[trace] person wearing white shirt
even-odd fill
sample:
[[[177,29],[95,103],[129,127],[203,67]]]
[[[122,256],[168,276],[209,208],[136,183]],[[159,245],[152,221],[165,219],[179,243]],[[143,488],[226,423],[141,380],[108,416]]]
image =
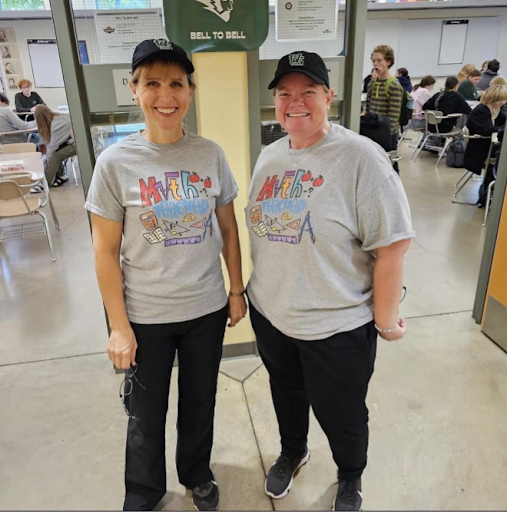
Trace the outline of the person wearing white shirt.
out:
[[[415,85],[411,95],[414,101],[414,113],[412,121],[413,127],[415,129],[423,129],[425,126],[425,118],[422,106],[431,98],[434,85],[436,82],[435,77],[428,75],[422,78],[419,84]]]

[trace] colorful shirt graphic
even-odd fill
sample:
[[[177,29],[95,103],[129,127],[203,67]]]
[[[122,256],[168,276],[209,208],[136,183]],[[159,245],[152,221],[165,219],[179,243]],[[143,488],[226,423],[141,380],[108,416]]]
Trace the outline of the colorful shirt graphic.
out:
[[[399,240],[413,237],[408,204],[400,179],[393,169],[385,152],[373,142],[338,125],[333,125],[328,133],[311,148],[288,152],[288,137],[269,145],[261,154],[253,174],[248,205],[245,212],[250,235],[253,265],[253,272],[248,287],[248,295],[253,304],[275,327],[288,336],[305,340],[324,339],[337,333],[352,330],[370,321],[374,317],[372,300],[374,257],[371,251]],[[299,163],[294,170],[294,160]]]
[[[184,138],[174,144],[160,145],[149,142],[138,132],[105,150],[97,161],[90,190],[85,207],[93,213],[113,221],[123,222],[122,265],[127,311],[130,320],[141,324],[178,322],[197,318],[221,309],[227,302],[220,262],[222,239],[214,210],[231,202],[237,196],[237,186],[222,150],[213,142],[192,134],[185,134]]]

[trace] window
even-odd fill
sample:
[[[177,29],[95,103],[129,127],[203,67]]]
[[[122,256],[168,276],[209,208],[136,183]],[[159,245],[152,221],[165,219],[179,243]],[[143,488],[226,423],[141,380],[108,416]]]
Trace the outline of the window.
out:
[[[0,10],[43,10],[45,9],[43,0],[0,0]]]
[[[161,0],[156,1],[152,0],[95,0],[95,9],[105,9],[146,8],[157,7],[161,6],[162,2]]]

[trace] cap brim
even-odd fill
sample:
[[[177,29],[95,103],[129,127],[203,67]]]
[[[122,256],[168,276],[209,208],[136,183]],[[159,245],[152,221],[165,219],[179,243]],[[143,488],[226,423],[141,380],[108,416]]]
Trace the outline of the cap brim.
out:
[[[133,71],[143,62],[147,60],[153,60],[160,57],[166,60],[171,61],[175,61],[181,64],[187,73],[191,74],[194,73],[194,67],[191,61],[186,57],[175,51],[167,50],[159,50],[161,51],[154,52],[147,55],[136,63],[132,70]]]
[[[275,88],[277,84],[280,80],[282,78],[288,74],[293,73],[299,73],[303,74],[307,76],[317,83],[321,85],[325,85],[329,88],[329,84],[325,82],[322,78],[317,77],[316,75],[309,71],[305,69],[291,69],[278,76],[273,79],[268,86],[268,90]]]

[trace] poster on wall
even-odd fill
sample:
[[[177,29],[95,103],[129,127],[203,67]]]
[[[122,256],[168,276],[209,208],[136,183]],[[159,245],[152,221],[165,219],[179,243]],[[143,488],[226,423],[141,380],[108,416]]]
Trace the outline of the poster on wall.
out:
[[[161,9],[130,9],[125,11],[115,10],[100,10],[94,12],[94,18],[101,64],[110,63],[126,63],[131,61],[135,47],[142,41],[149,38],[167,38],[162,23],[162,14]]]
[[[2,78],[2,82],[1,87],[3,92],[6,85],[10,90],[18,89],[18,83],[21,78],[23,78],[23,69],[19,54],[14,28],[4,28],[0,27],[0,53],[4,69],[5,83]]]
[[[338,16],[338,2],[335,0],[277,0],[275,11],[275,36],[277,41],[322,40],[332,40],[336,39]]]

